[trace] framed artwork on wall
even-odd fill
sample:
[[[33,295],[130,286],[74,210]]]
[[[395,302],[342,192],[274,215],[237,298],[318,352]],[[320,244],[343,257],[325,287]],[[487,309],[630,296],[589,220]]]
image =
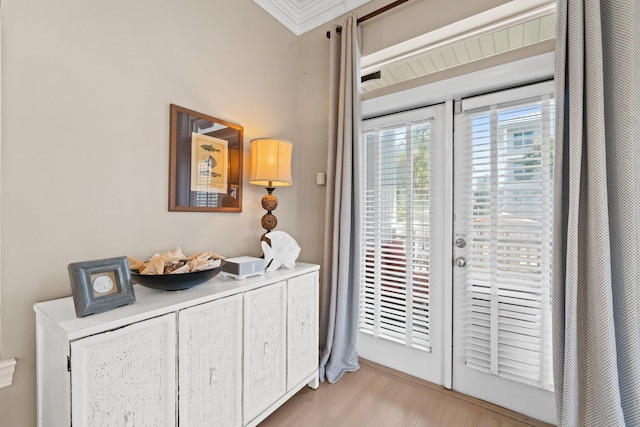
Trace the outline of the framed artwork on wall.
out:
[[[169,198],[169,211],[242,212],[242,183],[243,127],[191,110],[171,104],[170,109]]]
[[[226,191],[228,180],[228,141],[221,139],[193,132],[192,134],[191,163],[191,189],[200,192],[211,192],[218,193]]]

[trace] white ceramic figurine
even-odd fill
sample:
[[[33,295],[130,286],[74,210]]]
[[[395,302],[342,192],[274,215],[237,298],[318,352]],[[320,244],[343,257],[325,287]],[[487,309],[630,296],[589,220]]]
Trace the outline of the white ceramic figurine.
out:
[[[272,231],[267,234],[267,236],[271,242],[271,247],[267,242],[263,241],[261,243],[264,255],[265,263],[267,266],[266,271],[275,271],[282,265],[288,268],[292,268],[295,266],[295,262],[301,250],[297,242],[288,234],[282,231]]]

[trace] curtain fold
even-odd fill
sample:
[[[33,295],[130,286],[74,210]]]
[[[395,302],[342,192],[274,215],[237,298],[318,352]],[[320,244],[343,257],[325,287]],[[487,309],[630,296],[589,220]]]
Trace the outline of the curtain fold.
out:
[[[360,47],[360,34],[356,18],[353,14],[342,24],[341,36],[337,35],[335,27],[331,29],[330,46],[330,84],[329,129],[323,275],[321,295],[320,330],[321,359],[320,364],[320,379],[335,383],[344,373],[359,369],[356,347],[359,295],[360,230],[359,226],[360,210]]]
[[[556,98],[555,194],[553,303],[554,369],[558,426],[640,426],[640,173],[640,24],[640,3],[635,0],[557,0],[556,77]]]

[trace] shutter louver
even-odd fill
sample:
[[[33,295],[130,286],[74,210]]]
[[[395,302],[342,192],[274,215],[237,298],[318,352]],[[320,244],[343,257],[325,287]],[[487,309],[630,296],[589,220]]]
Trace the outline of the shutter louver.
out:
[[[459,131],[470,140],[466,175],[469,189],[466,282],[466,362],[468,366],[505,378],[526,383],[553,391],[552,370],[550,292],[551,284],[552,168],[554,103],[552,94],[516,103],[480,106],[474,99],[474,109],[464,111],[465,128]]]
[[[367,127],[368,123],[363,124],[363,173],[362,262],[359,331],[425,351],[430,351],[429,333],[430,329],[429,308],[429,146],[430,126],[428,117],[382,127]]]

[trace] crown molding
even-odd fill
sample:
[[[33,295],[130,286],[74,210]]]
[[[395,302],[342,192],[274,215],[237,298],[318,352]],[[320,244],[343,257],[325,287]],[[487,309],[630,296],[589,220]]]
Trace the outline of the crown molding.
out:
[[[371,0],[255,0],[253,1],[265,10],[295,34],[299,36],[308,31],[326,23],[370,1]]]

